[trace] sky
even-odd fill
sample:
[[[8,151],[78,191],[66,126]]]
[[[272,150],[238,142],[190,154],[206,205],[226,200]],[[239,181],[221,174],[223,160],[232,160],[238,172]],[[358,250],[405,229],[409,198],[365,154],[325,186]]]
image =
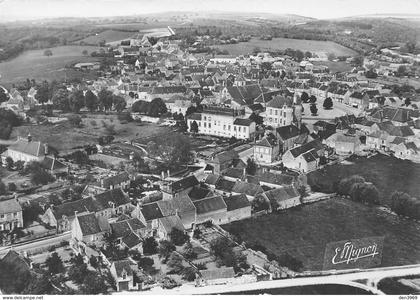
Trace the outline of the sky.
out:
[[[420,14],[420,0],[0,0],[0,21],[23,20],[56,17],[97,17],[135,15],[171,11],[218,11],[265,12],[279,14],[294,14],[323,19],[372,14]]]

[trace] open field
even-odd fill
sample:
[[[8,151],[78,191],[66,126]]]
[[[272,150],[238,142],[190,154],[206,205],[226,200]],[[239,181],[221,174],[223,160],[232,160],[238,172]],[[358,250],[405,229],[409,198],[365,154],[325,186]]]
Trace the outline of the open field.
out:
[[[351,175],[359,175],[365,178],[365,180],[374,183],[380,192],[380,199],[383,204],[389,204],[390,198],[392,193],[397,190],[406,192],[415,197],[420,197],[420,187],[419,183],[420,173],[420,165],[406,160],[403,160],[379,154],[373,157],[367,158],[356,157],[349,159],[352,164],[340,164],[328,166],[322,170],[315,171],[308,174],[308,182],[311,186],[320,185],[327,189],[332,187],[333,183]]]
[[[342,198],[331,199],[293,209],[236,222],[222,226],[245,241],[253,243],[257,242],[275,254],[280,255],[287,252],[303,262],[304,270],[321,270],[326,244],[330,242],[374,236],[385,236],[382,261],[382,266],[393,266],[420,263],[420,224],[414,221],[401,218],[382,211],[375,207],[371,207]]]
[[[353,67],[349,64],[345,62],[341,61],[336,61],[338,62],[332,61],[313,61],[315,62],[311,62],[315,65],[321,65],[329,67],[330,73],[343,72],[347,72],[351,71]]]
[[[130,31],[110,30],[106,30],[104,31],[99,33],[95,35],[90,36],[84,39],[78,41],[75,43],[81,44],[79,43],[84,43],[88,45],[98,45],[101,41],[105,40],[106,43],[118,41],[126,39],[128,39],[134,35],[135,35],[135,32]]]
[[[115,135],[115,141],[126,141],[137,138],[145,138],[169,132],[170,128],[145,123],[139,126],[139,123],[133,122],[122,125],[116,116],[108,116],[94,115],[94,116],[83,118],[83,126],[80,128],[74,128],[67,122],[54,125],[38,125],[22,126],[14,128],[11,135],[11,139],[15,139],[18,135],[23,136],[27,136],[29,131],[34,138],[48,144],[59,151],[68,151],[75,148],[90,144],[98,144],[98,136],[109,135],[109,134],[102,124],[102,121],[109,125],[110,124],[114,125]]]
[[[214,46],[220,49],[225,49],[232,55],[236,55],[247,54],[253,52],[254,48],[258,47],[262,50],[283,50],[288,48],[297,49],[304,51],[309,51],[315,53],[333,53],[338,56],[351,56],[356,54],[356,52],[350,49],[333,42],[329,41],[323,41],[305,40],[282,38],[274,38],[270,41],[271,40],[261,40],[256,38],[252,38],[249,42],[245,42],[236,44],[222,45]]]
[[[38,81],[44,80],[50,80],[64,78],[70,78],[77,75],[85,78],[89,76],[88,73],[82,73],[82,72],[70,69],[66,69],[64,66],[79,62],[85,62],[98,61],[98,59],[90,56],[83,56],[81,51],[86,50],[90,53],[98,49],[97,47],[85,46],[62,46],[51,48],[53,55],[49,57],[43,55],[45,50],[33,50],[27,51],[12,60],[0,63],[0,73],[1,77],[0,82],[5,85],[12,83],[24,81],[28,78],[30,79],[34,78]]]
[[[360,112],[356,109],[352,107],[346,105],[342,103],[336,102],[335,101],[332,109],[327,110],[323,108],[323,100],[318,99],[316,103],[318,110],[317,115],[313,117],[310,111],[310,103],[304,103],[302,104],[304,111],[302,116],[302,120],[306,123],[311,123],[309,124],[315,123],[319,120],[333,120],[337,117],[343,116],[347,114],[353,114],[357,116]]]

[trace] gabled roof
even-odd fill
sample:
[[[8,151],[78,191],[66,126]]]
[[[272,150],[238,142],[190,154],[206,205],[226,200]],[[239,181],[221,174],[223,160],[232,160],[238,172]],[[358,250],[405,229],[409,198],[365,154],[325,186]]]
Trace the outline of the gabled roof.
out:
[[[98,194],[94,196],[95,200],[101,204],[104,208],[112,208],[112,207],[111,203],[115,204],[115,208],[116,207],[130,203],[129,199],[128,198],[123,192],[120,188],[119,189],[115,189],[104,192],[105,193]]]
[[[318,140],[314,140],[310,142],[303,145],[289,150],[291,153],[295,158],[313,149],[318,150],[322,149],[322,145],[320,141]]]
[[[255,196],[263,192],[263,189],[258,185],[246,182],[238,181],[238,183],[237,181],[232,189],[232,192],[239,193],[243,193],[249,196]]]
[[[267,191],[264,194],[270,202],[277,202],[285,201],[292,198],[299,197],[299,194],[293,186],[283,186],[285,187],[281,187]]]
[[[199,185],[199,183],[197,179],[194,175],[192,175],[172,183],[171,185],[172,189],[172,193],[176,193],[178,192],[194,186]]]
[[[244,169],[238,168],[229,168],[224,170],[223,169],[222,174],[223,176],[232,177],[232,178],[241,179],[243,177],[244,173]]]
[[[87,197],[89,198],[84,198],[76,201],[68,202],[55,206],[51,208],[54,215],[57,221],[58,220],[60,219],[64,216],[69,217],[73,217],[77,211],[78,213],[89,212],[96,212],[102,209],[101,208],[101,207],[95,203],[92,197]]]
[[[227,206],[227,211],[232,211],[238,209],[247,207],[251,206],[251,205],[248,199],[245,194],[241,194],[237,195],[233,195],[228,197],[224,197],[224,200]]]
[[[102,179],[101,185],[106,188],[110,188],[108,187],[113,186],[126,182],[127,182],[130,180],[129,175],[127,172],[124,172],[108,177]]]
[[[6,200],[0,201],[0,214],[5,214],[18,212],[22,211],[22,208],[16,199],[8,199],[10,200]]]
[[[253,123],[255,122],[249,119],[246,119],[238,118],[236,119],[235,120],[233,124],[235,125],[244,126],[249,126]]]
[[[288,106],[289,108],[292,104],[292,100],[282,96],[278,95],[268,102],[266,106],[268,108],[283,108],[283,106]]]
[[[144,205],[143,206],[141,209],[142,214],[147,222],[148,221],[149,221],[161,218],[163,217],[163,215],[157,203],[155,202],[153,203],[152,203]]]
[[[294,177],[290,175],[274,173],[270,172],[265,172],[256,176],[259,182],[263,182],[271,184],[282,185],[291,185],[294,181]]]
[[[204,214],[215,211],[222,210],[226,210],[227,208],[226,204],[221,196],[214,196],[210,197],[194,201],[193,203],[196,208],[197,212],[197,214]]]
[[[234,151],[229,150],[231,151],[226,151],[216,154],[213,160],[211,161],[214,163],[219,163],[221,164],[228,161],[232,161],[234,159],[238,158],[238,154]]]
[[[122,276],[124,272],[127,276],[131,276],[133,275],[133,271],[131,267],[131,264],[129,260],[121,260],[117,261],[114,261],[113,264],[115,267],[116,272],[118,277],[122,277]]]
[[[159,219],[160,222],[167,233],[169,233],[175,228],[179,230],[184,231],[185,229],[181,220],[179,216],[177,215],[170,215],[172,216],[167,216]]]
[[[40,141],[28,141],[27,139],[19,138],[18,139],[15,143],[14,143],[9,146],[8,149],[37,157],[44,156],[45,154],[45,148],[43,144],[42,145]]]
[[[230,181],[223,178],[221,178],[216,182],[215,187],[218,191],[219,190],[227,192],[231,192],[235,184],[235,182]]]
[[[278,127],[276,130],[280,138],[284,141],[298,136],[305,133],[309,134],[309,130],[306,127],[305,125],[302,125],[300,129],[297,126],[293,125],[288,125],[286,126]]]
[[[86,236],[101,233],[102,231],[97,219],[94,213],[91,213],[83,215],[78,215],[77,218],[83,236]]]
[[[220,175],[214,174],[209,174],[206,178],[205,183],[211,185],[215,185],[217,182],[221,177]]]
[[[59,161],[54,158],[49,157],[45,157],[41,162],[41,165],[44,169],[49,170],[58,170],[67,168],[67,166],[63,163]]]
[[[142,241],[138,235],[132,232],[130,234],[122,238],[122,242],[129,248],[134,248],[132,247],[136,246],[142,242]]]
[[[212,192],[209,190],[205,188],[199,187],[193,187],[193,188],[188,194],[188,195],[192,200],[192,201],[200,199],[205,198],[212,195]]]
[[[161,200],[156,202],[163,216],[167,216],[177,214],[175,213],[191,212],[195,210],[195,208],[192,202],[192,201],[188,195],[184,193],[181,193],[169,200]]]

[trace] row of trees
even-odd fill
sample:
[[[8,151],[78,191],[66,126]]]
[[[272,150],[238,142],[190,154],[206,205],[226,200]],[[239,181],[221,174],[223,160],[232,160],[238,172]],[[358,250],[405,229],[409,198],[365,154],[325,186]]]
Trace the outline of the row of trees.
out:
[[[397,214],[417,219],[420,219],[420,201],[416,198],[412,197],[408,194],[403,192],[397,191],[392,194],[391,199],[391,209]]]
[[[353,201],[360,202],[366,204],[380,204],[379,193],[378,189],[372,183],[366,182],[364,178],[358,175],[354,175],[347,178],[342,179],[338,184],[337,189],[337,194],[345,196],[349,196]]]
[[[113,108],[118,112],[122,112],[126,107],[126,102],[124,98],[120,96],[114,95],[110,90],[103,89],[99,92],[97,97],[93,92],[89,90],[85,93],[81,90],[75,90],[70,92],[65,88],[61,88],[56,91],[52,97],[52,101],[54,106],[62,110],[62,111],[69,112],[69,111],[77,113],[84,107],[85,107],[92,112],[97,111],[109,111]]]
[[[0,109],[0,139],[9,139],[11,133],[14,127],[20,126],[22,122],[22,119],[20,118],[14,113],[10,110],[4,109]]]
[[[132,107],[132,111],[147,115],[153,117],[159,117],[164,114],[166,114],[168,110],[167,109],[166,105],[162,99],[160,98],[156,98],[149,102],[141,100],[135,102]]]

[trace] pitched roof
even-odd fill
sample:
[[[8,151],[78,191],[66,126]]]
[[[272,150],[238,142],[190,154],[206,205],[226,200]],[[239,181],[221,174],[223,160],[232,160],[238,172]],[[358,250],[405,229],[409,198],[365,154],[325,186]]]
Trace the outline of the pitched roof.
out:
[[[103,193],[98,194],[94,196],[95,200],[101,204],[104,208],[112,208],[111,203],[115,204],[115,208],[116,207],[130,203],[129,199],[128,198],[123,192],[120,188],[119,189],[115,189],[107,191]]]
[[[174,228],[184,231],[185,229],[181,220],[179,216],[177,215],[170,215],[172,216],[167,216],[159,219],[160,222],[164,228],[167,233],[170,233]]]
[[[121,238],[126,236],[133,232],[132,231],[128,223],[129,222],[123,221],[120,222],[112,223],[110,225],[112,233],[115,238]]]
[[[208,189],[200,187],[193,187],[193,188],[188,194],[188,195],[193,201],[196,200],[204,198],[209,196],[212,195],[212,192]]]
[[[79,225],[83,235],[84,236],[96,234],[102,232],[101,227],[100,227],[97,219],[94,213],[90,213],[88,214],[82,215],[78,215],[77,218]]]
[[[281,174],[269,172],[265,172],[256,176],[259,181],[259,182],[263,182],[272,184],[281,185],[289,185],[293,183],[294,179],[294,177],[290,175],[285,174]]]
[[[270,190],[265,192],[264,194],[270,202],[277,202],[285,201],[289,199],[294,198],[299,196],[299,194],[293,186],[286,186]]]
[[[206,270],[201,270],[200,273],[203,279],[206,280],[212,280],[226,278],[232,278],[236,275],[235,274],[233,267],[220,267],[222,268],[218,268]]]
[[[40,141],[28,141],[27,139],[19,138],[18,139],[15,143],[14,143],[9,146],[8,149],[14,151],[23,153],[37,157],[46,155],[45,154],[45,148],[43,143],[42,145]]]
[[[169,200],[161,200],[156,202],[156,203],[160,210],[163,216],[167,216],[176,214],[177,213],[190,212],[195,210],[195,208],[192,202],[192,201],[188,195],[184,193],[182,193],[178,195]]]
[[[41,166],[45,169],[50,170],[57,170],[67,168],[67,166],[63,163],[54,158],[49,157],[45,157],[41,162]]]
[[[129,248],[134,248],[132,247],[136,246],[142,242],[142,241],[138,235],[132,232],[130,234],[122,238],[122,242]]]
[[[80,213],[85,212],[96,212],[102,209],[101,208],[101,207],[94,202],[93,198],[89,197],[88,198],[84,198],[76,201],[68,202],[55,206],[51,209],[57,221],[58,220],[60,219],[64,216],[69,217],[73,217],[75,213],[76,212]]]
[[[322,145],[320,141],[318,140],[314,140],[312,141],[307,143],[289,150],[293,156],[294,157],[296,158],[297,157],[304,153],[305,153],[313,149],[318,150],[322,149]]]
[[[224,197],[224,200],[227,206],[227,210],[230,211],[234,210],[251,206],[251,205],[248,199],[245,194],[239,194],[237,195],[233,195],[228,197]]]
[[[238,181],[238,183],[237,181],[232,189],[232,192],[239,193],[243,193],[250,196],[255,196],[263,192],[263,190],[261,187],[261,186],[254,184],[251,183]]]
[[[227,192],[231,192],[235,184],[235,182],[227,180],[223,178],[221,178],[216,182],[215,187],[217,190],[221,190]]]
[[[255,122],[249,119],[246,119],[238,118],[236,119],[235,120],[233,124],[235,125],[244,126],[249,126],[253,123]]]
[[[194,175],[191,175],[180,180],[176,181],[171,184],[172,189],[172,193],[176,193],[178,192],[194,186],[198,185],[199,183],[197,179]]]
[[[233,168],[229,168],[222,171],[223,176],[230,177],[238,179],[241,179],[243,177],[244,173],[244,169],[240,168],[235,168],[231,167]]]
[[[131,264],[129,260],[121,260],[117,261],[114,261],[113,263],[115,267],[116,271],[118,277],[122,277],[123,273],[125,272],[127,276],[131,276],[133,275],[133,271],[131,267]]]
[[[305,133],[309,133],[309,132],[305,125],[302,125],[300,129],[297,126],[293,125],[288,125],[286,126],[278,127],[276,130],[278,134],[283,141],[285,141],[294,137],[296,137],[300,135]]]
[[[288,106],[289,108],[292,104],[292,100],[282,96],[278,95],[268,102],[266,106],[268,108],[283,108],[283,106]]]
[[[213,196],[211,197],[210,197],[194,201],[193,203],[197,210],[197,214],[204,214],[215,211],[227,209],[226,203],[224,202],[222,197],[220,196]]]
[[[13,213],[22,211],[22,208],[16,199],[10,199],[8,200],[0,201],[0,214],[2,214]]]
[[[156,219],[162,218],[163,216],[163,215],[157,203],[155,202],[153,203],[147,204],[142,206],[141,211],[146,221],[150,221]]]
[[[277,142],[274,136],[267,136],[263,138],[256,143],[257,146],[269,147],[270,148],[274,147],[277,143]]]
[[[130,180],[129,175],[127,172],[124,172],[108,177],[102,179],[101,184],[102,187],[109,188],[110,186],[114,186],[128,181]]]
[[[217,182],[221,177],[220,175],[214,174],[209,174],[206,178],[205,183],[211,185],[215,185]]]
[[[215,156],[213,160],[212,158],[212,162],[221,164],[225,162],[230,161],[236,158],[238,158],[238,154],[234,151],[230,150],[229,151],[225,151],[217,154]]]

